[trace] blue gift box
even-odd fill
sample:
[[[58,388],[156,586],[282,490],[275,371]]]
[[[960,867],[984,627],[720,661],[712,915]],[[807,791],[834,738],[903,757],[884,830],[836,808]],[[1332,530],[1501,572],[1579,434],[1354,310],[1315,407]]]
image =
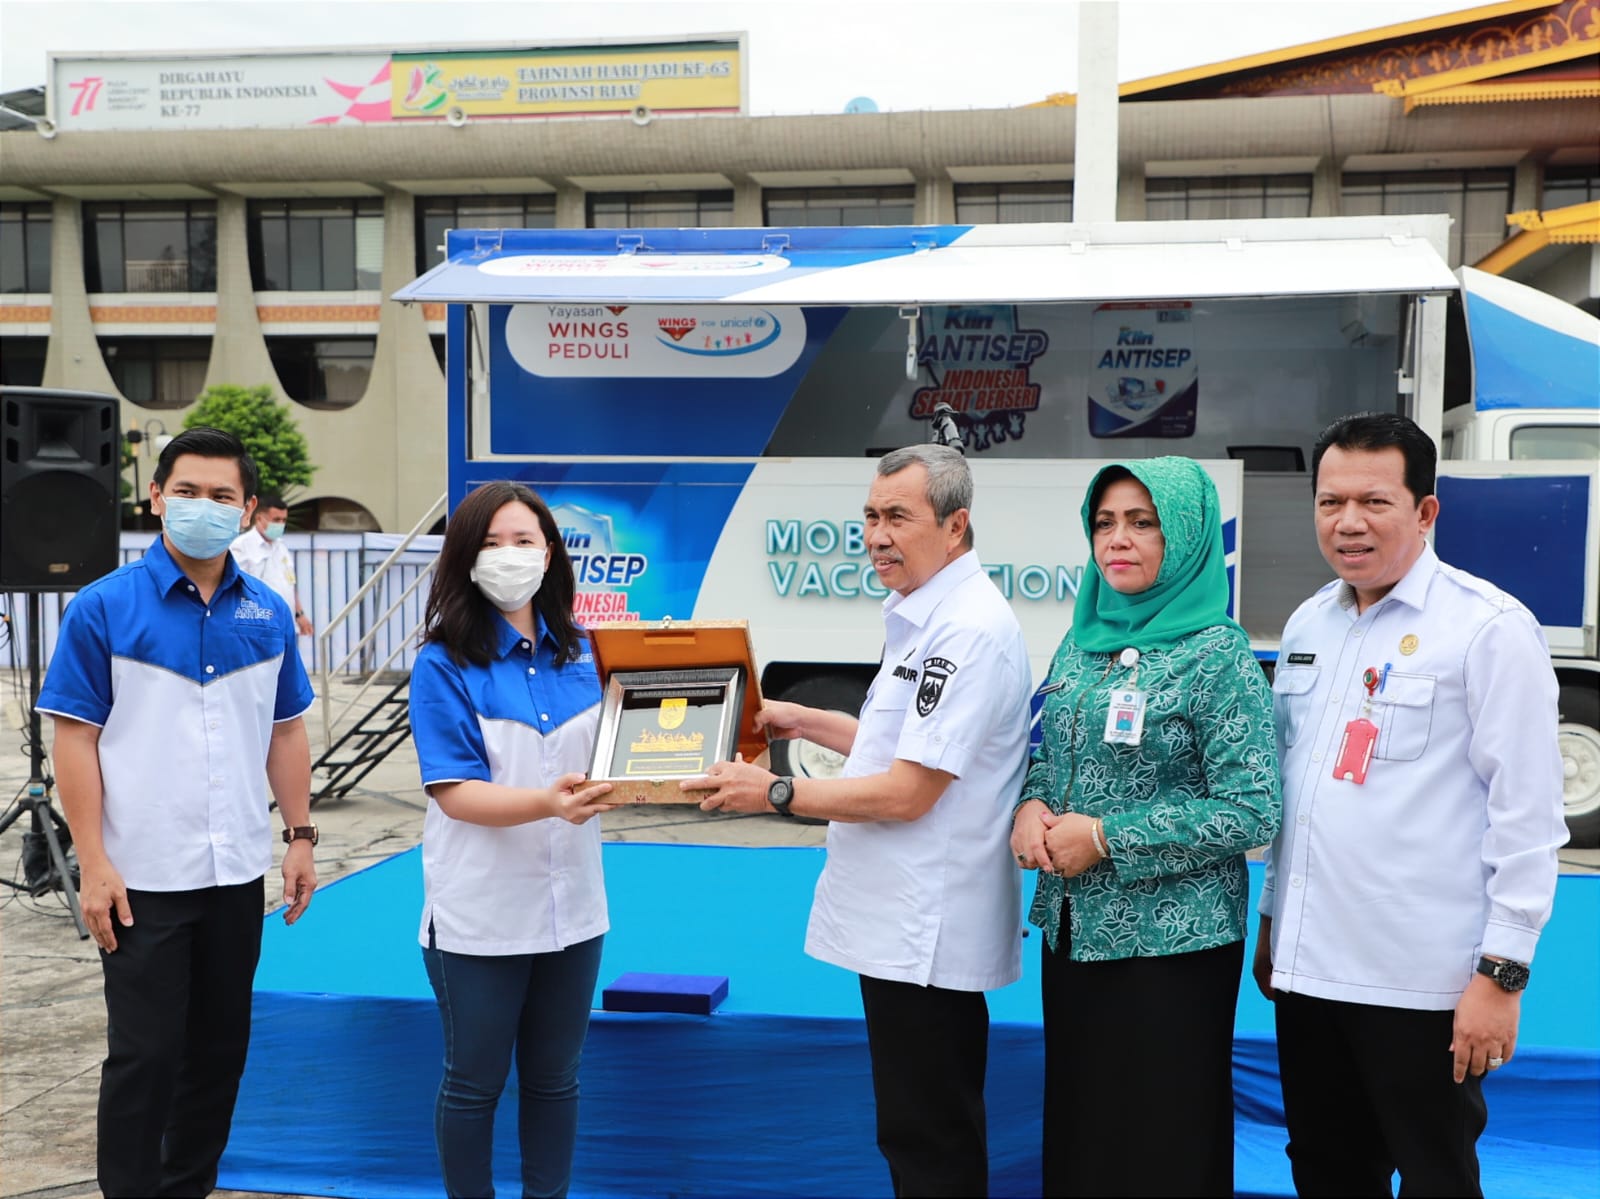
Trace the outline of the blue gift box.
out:
[[[711,976],[630,972],[619,977],[602,992],[602,1009],[608,1011],[633,1012],[670,1012],[706,1015],[715,1010],[728,993],[728,978],[724,976]]]

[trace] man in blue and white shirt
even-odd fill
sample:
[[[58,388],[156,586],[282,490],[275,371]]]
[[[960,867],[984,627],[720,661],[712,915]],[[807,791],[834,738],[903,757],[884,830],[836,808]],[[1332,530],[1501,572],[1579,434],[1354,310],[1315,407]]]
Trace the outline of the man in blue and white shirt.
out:
[[[37,707],[55,719],[54,759],[61,798],[78,853],[84,918],[101,952],[108,1027],[98,1111],[98,1181],[105,1196],[204,1195],[214,1188],[249,1043],[252,985],[261,942],[265,874],[272,862],[268,784],[289,827],[283,865],[285,922],[298,920],[316,887],[309,808],[310,759],[303,719],[314,698],[295,646],[294,614],[270,586],[240,573],[227,551],[254,506],[256,469],[237,437],[198,427],[179,435],[163,450],[150,489],[151,510],[163,520],[164,535],[143,557],[86,587],[69,603]]]
[[[1254,978],[1275,1007],[1281,1078],[1295,1187],[1301,1196],[1388,1196],[1397,1169],[1403,1195],[1481,1195],[1476,1143],[1488,1120],[1481,1079],[1512,1058],[1533,951],[1552,906],[1564,828],[1555,680],[1540,627],[1523,604],[1490,584],[1441,562],[1425,539],[1438,514],[1435,446],[1413,421],[1387,413],[1341,419],[1321,435],[1312,459],[1319,547],[1339,578],[1302,604],[1285,627],[1273,688],[1285,806],[1282,826],[1268,856]]]

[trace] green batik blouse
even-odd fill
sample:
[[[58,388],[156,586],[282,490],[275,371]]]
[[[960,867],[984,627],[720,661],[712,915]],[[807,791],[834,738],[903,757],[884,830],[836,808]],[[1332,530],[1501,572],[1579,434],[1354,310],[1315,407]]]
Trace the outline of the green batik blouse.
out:
[[[1145,651],[1133,669],[1119,665],[1117,653],[1087,653],[1065,638],[1052,661],[1041,719],[1042,742],[1032,757],[1019,803],[1039,798],[1058,814],[1068,810],[1103,819],[1109,857],[1070,880],[1040,871],[1030,918],[1055,950],[1064,903],[1068,914],[1071,960],[1090,961],[1185,953],[1233,943],[1246,935],[1248,884],[1244,851],[1271,841],[1280,826],[1281,797],[1269,686],[1240,629],[1219,625],[1185,636],[1170,648]],[[1148,696],[1141,745],[1108,744],[1103,740],[1111,690],[1132,687]]]

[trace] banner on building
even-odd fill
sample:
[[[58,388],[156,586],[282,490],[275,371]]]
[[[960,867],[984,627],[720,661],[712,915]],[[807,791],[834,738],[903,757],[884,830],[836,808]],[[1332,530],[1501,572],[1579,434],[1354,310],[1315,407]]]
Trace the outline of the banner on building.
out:
[[[569,116],[611,113],[737,113],[741,112],[742,64],[737,41],[656,45],[637,45],[492,54],[394,54],[391,76],[394,120],[437,119],[455,110],[457,117]]]
[[[629,114],[641,119],[674,114],[743,112],[745,91],[743,38],[728,38],[603,45],[461,50],[354,50],[334,52],[50,55],[48,106],[51,120],[63,131],[209,130],[438,121],[459,124],[472,119]]]

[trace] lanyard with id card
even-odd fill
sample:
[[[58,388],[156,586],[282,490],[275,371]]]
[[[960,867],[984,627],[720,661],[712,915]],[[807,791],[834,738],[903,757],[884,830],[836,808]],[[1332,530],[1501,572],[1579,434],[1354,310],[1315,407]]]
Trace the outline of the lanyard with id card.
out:
[[[1109,705],[1103,739],[1104,743],[1136,746],[1141,744],[1147,704],[1147,694],[1136,687],[1138,670],[1139,650],[1130,647],[1122,652],[1119,658],[1120,665],[1133,669],[1126,687],[1112,689],[1109,695]]]
[[[1346,725],[1332,774],[1334,779],[1359,785],[1364,784],[1379,732],[1372,720],[1372,699],[1375,693],[1384,689],[1392,665],[1386,663],[1381,672],[1371,667],[1364,669],[1361,682],[1367,693],[1360,716]]]

